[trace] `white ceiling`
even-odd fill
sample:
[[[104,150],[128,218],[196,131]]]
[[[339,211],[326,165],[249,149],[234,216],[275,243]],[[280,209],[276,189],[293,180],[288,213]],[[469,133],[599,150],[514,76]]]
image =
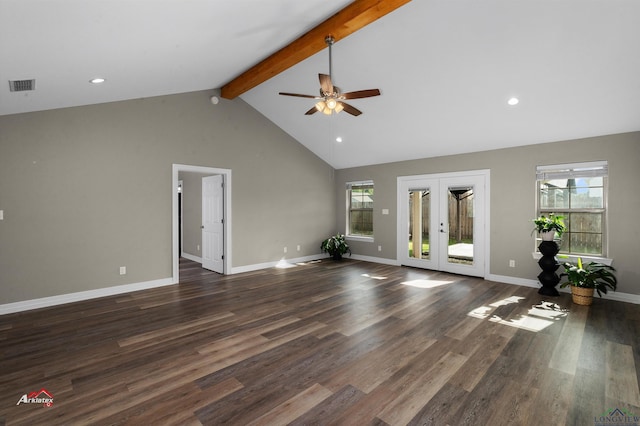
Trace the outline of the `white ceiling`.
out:
[[[242,95],[240,97],[335,168],[341,168],[640,130],[640,0],[415,0],[333,45],[333,81],[345,91],[380,88],[382,96],[349,102],[364,112],[361,116],[303,115],[315,102],[311,99],[278,96],[279,91],[316,95],[319,87],[317,73],[329,73],[327,49]],[[346,6],[347,0],[0,0],[0,115],[98,103],[217,88]],[[36,91],[9,93],[8,80],[36,78]],[[101,85],[88,84],[88,80],[99,75],[108,80]],[[513,108],[505,102],[514,95],[521,101]]]

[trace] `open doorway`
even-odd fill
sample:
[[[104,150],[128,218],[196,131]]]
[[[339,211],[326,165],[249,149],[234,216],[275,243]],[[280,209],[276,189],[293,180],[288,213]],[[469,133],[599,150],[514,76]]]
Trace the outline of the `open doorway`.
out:
[[[173,243],[172,258],[173,262],[172,271],[172,278],[174,283],[179,283],[179,260],[185,249],[185,245],[184,241],[186,230],[180,230],[185,213],[180,214],[180,200],[184,201],[184,187],[181,188],[181,196],[177,190],[181,174],[189,173],[193,173],[210,176],[220,176],[224,183],[222,193],[222,214],[224,218],[221,231],[223,235],[221,246],[221,272],[224,274],[229,274],[231,270],[231,243],[232,239],[231,234],[231,170],[208,167],[197,166],[178,164],[173,164],[172,183],[173,192],[172,200],[173,206],[172,211]]]

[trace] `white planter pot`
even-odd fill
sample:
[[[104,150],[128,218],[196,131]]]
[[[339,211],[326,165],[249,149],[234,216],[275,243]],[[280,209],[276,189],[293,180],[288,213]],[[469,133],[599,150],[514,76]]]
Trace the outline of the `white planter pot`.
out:
[[[551,230],[553,231],[541,232],[540,233],[541,239],[544,241],[553,241],[555,236],[555,231]]]

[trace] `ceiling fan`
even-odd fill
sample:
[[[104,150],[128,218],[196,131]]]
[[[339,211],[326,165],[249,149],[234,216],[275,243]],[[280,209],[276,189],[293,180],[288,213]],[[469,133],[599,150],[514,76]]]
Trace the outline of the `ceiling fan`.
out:
[[[344,102],[344,100],[357,99],[371,97],[380,95],[380,89],[372,89],[356,91],[344,93],[338,87],[333,85],[331,77],[332,73],[332,61],[331,50],[334,40],[332,36],[328,36],[324,39],[328,46],[329,52],[329,75],[325,74],[319,74],[320,88],[320,96],[280,92],[279,95],[309,98],[318,100],[314,107],[307,111],[304,115],[311,115],[319,111],[327,115],[336,114],[343,110],[351,115],[357,116],[363,113],[360,110]]]

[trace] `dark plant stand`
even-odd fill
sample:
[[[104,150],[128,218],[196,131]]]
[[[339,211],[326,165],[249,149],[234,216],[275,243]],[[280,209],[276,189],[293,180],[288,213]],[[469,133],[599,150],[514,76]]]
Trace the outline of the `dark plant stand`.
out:
[[[538,247],[542,257],[539,259],[538,263],[542,271],[537,277],[542,285],[538,292],[540,295],[555,296],[559,296],[559,291],[555,288],[561,279],[556,272],[560,265],[556,261],[555,256],[559,251],[559,247],[555,241],[542,241]]]

